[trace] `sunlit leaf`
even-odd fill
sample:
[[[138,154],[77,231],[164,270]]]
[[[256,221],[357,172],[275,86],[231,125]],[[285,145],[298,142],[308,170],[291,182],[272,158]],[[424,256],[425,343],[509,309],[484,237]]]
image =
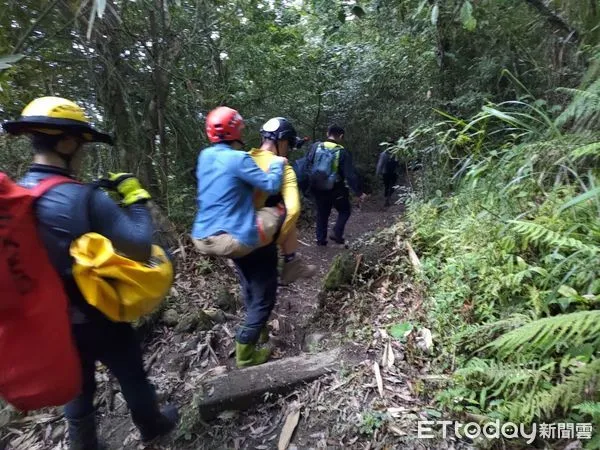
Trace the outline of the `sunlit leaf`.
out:
[[[8,68],[12,67],[13,64],[19,61],[23,58],[24,58],[24,55],[20,54],[14,54],[16,55],[12,55],[0,56],[0,70],[8,69]]]
[[[431,18],[431,22],[433,25],[437,25],[438,20],[439,16],[439,5],[437,4],[436,3],[432,9]]]
[[[106,6],[106,0],[95,0],[96,5],[97,13],[98,18],[102,19],[103,17]]]
[[[473,8],[471,2],[467,0],[463,4],[460,11],[460,19],[463,25],[463,27],[469,31],[473,31],[476,29],[477,23],[476,19],[473,16]]]

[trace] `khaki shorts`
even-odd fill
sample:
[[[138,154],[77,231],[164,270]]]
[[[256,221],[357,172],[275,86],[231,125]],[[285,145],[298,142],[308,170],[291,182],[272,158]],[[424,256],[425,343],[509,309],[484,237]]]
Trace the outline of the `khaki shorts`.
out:
[[[213,256],[222,256],[232,258],[239,258],[247,255],[256,249],[262,247],[271,243],[282,226],[284,218],[284,209],[280,207],[265,207],[256,212],[256,219],[259,237],[258,243],[254,247],[247,246],[235,239],[232,235],[225,233],[202,239],[193,239],[196,248],[202,253]]]

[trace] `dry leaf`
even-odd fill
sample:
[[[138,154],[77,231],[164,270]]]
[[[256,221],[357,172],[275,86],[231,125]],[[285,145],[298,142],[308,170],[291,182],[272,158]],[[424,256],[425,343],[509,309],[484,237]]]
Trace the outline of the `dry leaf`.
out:
[[[433,346],[432,333],[428,328],[422,328],[419,333],[418,344],[419,348],[428,353],[432,350]]]
[[[390,424],[387,429],[399,436],[405,436],[408,434],[401,429],[401,428],[394,424]]]
[[[273,319],[270,323],[269,321],[269,326],[270,326],[272,330],[278,332],[280,329],[280,324],[278,319]]]
[[[300,415],[300,406],[296,405],[293,409],[288,415],[279,438],[278,446],[278,450],[286,450],[290,444],[293,433],[299,421]]]
[[[383,386],[383,382],[380,371],[379,364],[375,361],[373,365],[373,369],[375,374],[378,390],[381,397],[383,398],[384,394]]]
[[[393,367],[394,366],[395,358],[394,352],[390,342],[388,341],[385,345],[382,361],[382,366],[387,369],[389,369]]]
[[[410,260],[414,267],[417,272],[421,270],[421,264],[420,260],[409,242],[407,240],[406,245]]]

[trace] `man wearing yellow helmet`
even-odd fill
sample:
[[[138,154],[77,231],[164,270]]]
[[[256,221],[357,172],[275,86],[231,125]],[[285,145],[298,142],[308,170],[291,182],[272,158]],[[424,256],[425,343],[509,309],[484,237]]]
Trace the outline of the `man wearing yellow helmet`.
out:
[[[91,126],[80,106],[66,99],[55,97],[42,97],[31,102],[23,111],[19,119],[3,123],[3,127],[9,134],[30,136],[35,160],[19,184],[30,189],[49,177],[58,176],[73,178],[73,182],[61,184],[49,190],[36,202],[36,214],[39,225],[39,232],[52,264],[60,276],[70,303],[72,331],[80,355],[83,385],[81,394],[65,406],[65,415],[68,421],[71,450],[94,450],[99,448],[96,432],[94,402],[96,361],[100,361],[111,370],[119,382],[134,422],[139,429],[144,443],[172,431],[178,419],[177,411],[173,406],[159,410],[154,389],[147,379],[143,365],[141,348],[131,325],[123,322],[113,322],[85,301],[72,275],[72,261],[69,251],[71,243],[85,233],[96,232],[108,238],[119,252],[139,261],[145,261],[150,257],[153,231],[150,213],[144,203],[151,197],[132,174],[118,174],[114,179],[115,188],[122,198],[121,208],[103,192],[77,182],[75,177],[81,168],[84,144],[94,142],[112,144],[113,140],[109,135],[98,131]]]

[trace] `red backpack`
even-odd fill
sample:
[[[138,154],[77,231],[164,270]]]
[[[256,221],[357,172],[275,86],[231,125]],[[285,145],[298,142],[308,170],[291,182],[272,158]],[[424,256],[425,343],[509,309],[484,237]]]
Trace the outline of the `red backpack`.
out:
[[[52,265],[38,233],[34,206],[37,199],[50,189],[60,184],[76,182],[68,177],[55,176],[45,179],[32,189],[27,189],[15,184],[5,173],[0,173],[0,396],[18,409],[25,411],[64,404],[71,400],[81,391],[81,372],[78,353],[72,338],[67,298],[60,277]]]

